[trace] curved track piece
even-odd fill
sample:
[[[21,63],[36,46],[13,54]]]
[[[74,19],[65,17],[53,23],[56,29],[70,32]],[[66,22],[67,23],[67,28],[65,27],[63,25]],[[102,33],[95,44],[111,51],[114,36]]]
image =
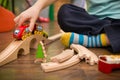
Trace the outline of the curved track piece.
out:
[[[46,72],[49,72],[58,70],[66,68],[74,65],[80,62],[80,58],[79,60],[78,55],[74,55],[73,57],[66,61],[62,63],[52,62],[45,63],[41,63],[41,65],[42,69]]]
[[[96,54],[89,50],[85,47],[78,44],[72,44],[71,43],[70,48],[74,50],[78,53],[79,58],[81,59],[85,58],[86,62],[90,64],[91,65],[95,65],[93,64],[98,63],[98,56],[97,58]]]

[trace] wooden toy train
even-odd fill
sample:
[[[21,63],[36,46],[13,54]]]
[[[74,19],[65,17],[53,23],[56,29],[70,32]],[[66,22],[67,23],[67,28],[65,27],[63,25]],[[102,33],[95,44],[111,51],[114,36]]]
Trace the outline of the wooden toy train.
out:
[[[42,35],[47,38],[48,38],[48,34],[43,30],[42,26],[35,24],[34,27],[33,31],[31,33],[28,27],[30,26],[28,25],[24,25],[20,26],[14,30],[13,35],[13,37],[17,39],[18,40],[23,40],[32,35],[33,34],[37,34]]]

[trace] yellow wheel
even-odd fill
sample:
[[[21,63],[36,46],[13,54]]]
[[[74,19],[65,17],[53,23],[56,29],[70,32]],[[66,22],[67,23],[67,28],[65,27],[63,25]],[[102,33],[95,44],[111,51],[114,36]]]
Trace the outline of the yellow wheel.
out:
[[[37,31],[37,34],[39,34],[39,31]]]
[[[31,33],[28,33],[22,36],[22,40],[26,39],[27,37],[31,36]]]
[[[34,34],[36,34],[40,35],[41,33],[41,31],[34,31]]]
[[[42,32],[39,32],[40,35],[42,35]]]
[[[28,32],[28,36],[31,36],[33,34],[29,33]]]
[[[41,31],[39,31],[39,35],[41,35]]]
[[[22,36],[22,40],[26,39],[26,37],[24,36]]]
[[[37,31],[35,29],[34,34],[37,34]]]
[[[31,36],[31,33],[27,33],[26,36],[27,37]]]
[[[24,35],[24,37],[27,37],[27,35]]]
[[[39,34],[39,32],[38,31],[34,31],[34,34]]]

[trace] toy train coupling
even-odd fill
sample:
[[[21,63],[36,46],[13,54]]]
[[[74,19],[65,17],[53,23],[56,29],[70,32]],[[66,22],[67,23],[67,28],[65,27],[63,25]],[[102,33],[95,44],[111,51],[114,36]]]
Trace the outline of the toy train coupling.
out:
[[[25,29],[23,33],[23,35],[21,39],[23,40],[32,35],[32,31],[31,33],[28,27],[26,28]]]

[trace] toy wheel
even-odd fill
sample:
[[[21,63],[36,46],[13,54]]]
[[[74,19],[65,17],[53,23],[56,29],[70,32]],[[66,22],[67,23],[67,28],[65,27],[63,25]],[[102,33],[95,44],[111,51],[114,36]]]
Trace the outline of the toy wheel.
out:
[[[31,33],[28,33],[28,36],[31,36]]]
[[[37,31],[35,29],[34,34],[37,34]]]
[[[26,39],[25,38],[25,36],[22,36],[22,40]]]
[[[25,34],[23,37],[22,35],[22,40],[26,39],[27,37],[31,36],[31,33],[29,33]]]
[[[34,34],[38,34],[41,35],[42,34],[41,31],[35,31]]]
[[[48,34],[47,33],[43,31],[42,33],[43,37],[48,38]]]
[[[39,31],[34,31],[34,34],[39,34]]]

